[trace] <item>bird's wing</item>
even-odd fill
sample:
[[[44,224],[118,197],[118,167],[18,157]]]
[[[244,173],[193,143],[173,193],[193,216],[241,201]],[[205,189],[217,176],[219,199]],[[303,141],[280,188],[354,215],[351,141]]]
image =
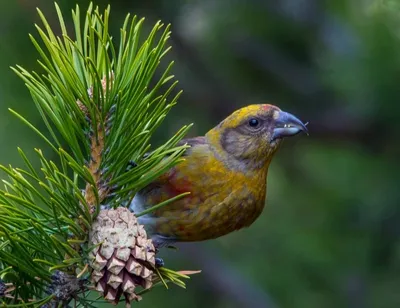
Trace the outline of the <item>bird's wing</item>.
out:
[[[181,140],[177,145],[183,145],[187,144],[191,147],[186,150],[181,157],[188,158],[190,162],[185,161],[172,168],[164,174],[137,193],[130,206],[130,209],[135,212],[140,212],[148,208],[185,192],[191,191],[192,185],[191,181],[196,180],[196,175],[198,172],[198,166],[201,166],[201,160],[206,160],[209,155],[209,149],[205,137],[195,137]]]
[[[178,142],[178,146],[187,144],[188,145],[191,147],[198,145],[207,145],[207,144],[206,140],[204,136],[199,136],[201,137],[197,137],[182,139],[182,140]],[[187,153],[186,151],[185,153]]]

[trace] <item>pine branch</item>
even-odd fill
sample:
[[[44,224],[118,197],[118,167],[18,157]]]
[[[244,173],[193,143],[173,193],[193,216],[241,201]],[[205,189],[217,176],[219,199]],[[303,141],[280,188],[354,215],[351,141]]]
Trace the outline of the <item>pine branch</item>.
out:
[[[135,286],[134,278],[145,288],[142,292],[148,292],[153,285],[171,282],[184,288],[187,275],[164,268],[154,268],[154,249],[142,226],[137,225],[134,215],[112,210],[98,214],[102,208],[121,208],[127,205],[136,192],[178,163],[187,146],[177,146],[191,125],[185,126],[159,148],[152,149],[148,141],[177,101],[181,93],[171,96],[177,84],[170,73],[173,63],[169,64],[159,79],[153,80],[160,62],[168,51],[169,27],[158,22],[141,44],[140,37],[144,20],[127,15],[120,32],[120,42],[118,48],[114,45],[108,30],[110,7],[102,13],[91,4],[85,13],[83,23],[79,7],[72,12],[74,35],[69,35],[61,10],[55,5],[61,28],[61,36],[56,36],[42,12],[37,10],[44,26],[36,26],[40,40],[30,37],[41,58],[38,62],[44,73],[29,72],[21,66],[12,68],[24,81],[48,131],[43,133],[15,110],[9,111],[39,135],[49,145],[54,162],[39,149],[35,152],[42,168],[38,171],[22,149],[17,149],[26,168],[0,167],[8,178],[3,180],[4,188],[0,188],[0,299],[9,307],[41,306],[47,304],[51,306],[68,305],[73,301],[87,307],[93,306],[94,302],[87,299],[88,290],[93,288],[89,280],[91,274],[101,273],[93,266],[118,265],[123,261],[114,257],[107,262],[98,252],[108,249],[102,241],[92,244],[94,234],[99,231],[100,219],[107,219],[108,215],[131,215],[132,231],[138,244],[133,247],[129,268],[137,276],[126,276],[120,283],[116,274],[112,286],[117,288],[118,283]],[[118,301],[121,293],[108,291],[97,282],[96,290],[104,293],[109,301]],[[140,298],[131,289],[124,291],[126,303]],[[126,170],[130,160],[137,162],[137,167]],[[154,207],[166,206],[175,198]],[[123,250],[114,250],[124,259]]]

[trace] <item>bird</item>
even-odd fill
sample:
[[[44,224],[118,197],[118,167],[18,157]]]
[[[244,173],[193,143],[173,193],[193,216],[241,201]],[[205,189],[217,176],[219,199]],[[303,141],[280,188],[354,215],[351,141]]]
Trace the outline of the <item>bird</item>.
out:
[[[138,219],[152,239],[154,244],[158,248],[180,242],[193,242],[214,239],[251,225],[262,214],[266,201],[268,168],[274,155],[280,146],[284,138],[294,136],[302,132],[308,134],[307,126],[295,116],[271,104],[254,104],[242,108],[234,112],[203,136],[180,140],[180,144],[189,146],[183,154],[184,159],[165,173],[136,193],[129,206],[130,212],[139,213],[153,206],[186,192],[190,194],[157,209],[153,212],[139,217]]]

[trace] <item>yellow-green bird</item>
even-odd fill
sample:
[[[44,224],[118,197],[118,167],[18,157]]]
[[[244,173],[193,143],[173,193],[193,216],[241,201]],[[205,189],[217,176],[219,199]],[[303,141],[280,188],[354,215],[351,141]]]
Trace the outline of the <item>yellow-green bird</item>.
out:
[[[267,103],[245,107],[236,111],[203,136],[182,140],[181,143],[190,145],[184,154],[185,160],[174,167],[137,193],[130,205],[130,210],[137,213],[184,192],[190,192],[190,194],[167,205],[150,214],[139,217],[139,222],[144,225],[157,247],[159,247],[175,242],[199,241],[216,238],[251,225],[261,213],[265,204],[268,167],[283,138],[293,136],[301,132],[307,132],[306,125],[293,115]]]

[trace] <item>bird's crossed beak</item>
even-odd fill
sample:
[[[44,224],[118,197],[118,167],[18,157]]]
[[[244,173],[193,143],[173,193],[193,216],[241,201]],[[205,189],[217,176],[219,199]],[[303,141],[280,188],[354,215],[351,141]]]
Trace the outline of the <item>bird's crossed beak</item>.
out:
[[[273,130],[272,141],[282,138],[287,137],[293,136],[301,132],[305,132],[308,136],[308,130],[306,126],[308,123],[305,124],[292,114],[283,111],[279,111],[279,115],[275,121],[275,127]]]

